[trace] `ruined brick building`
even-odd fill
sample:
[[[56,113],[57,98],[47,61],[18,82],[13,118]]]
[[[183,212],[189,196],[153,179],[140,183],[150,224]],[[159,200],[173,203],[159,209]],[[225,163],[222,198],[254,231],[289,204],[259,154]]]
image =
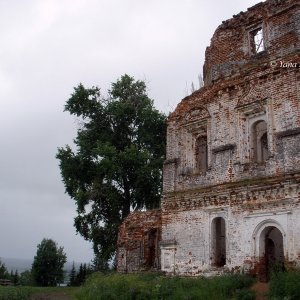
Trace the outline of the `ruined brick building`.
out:
[[[265,280],[271,265],[300,265],[300,85],[299,63],[300,9],[299,0],[268,0],[258,4],[222,23],[215,32],[205,54],[204,75],[204,87],[183,99],[168,119],[166,160],[164,166],[163,193],[160,210],[132,213],[120,227],[117,259],[119,271],[131,271],[152,267],[170,274],[192,275],[211,274],[224,271],[253,272]]]

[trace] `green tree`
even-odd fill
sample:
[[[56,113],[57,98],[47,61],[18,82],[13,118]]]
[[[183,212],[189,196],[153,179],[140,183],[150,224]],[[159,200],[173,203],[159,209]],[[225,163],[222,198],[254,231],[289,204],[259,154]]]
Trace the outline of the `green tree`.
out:
[[[80,83],[65,105],[65,110],[80,118],[82,122],[75,140],[76,149],[72,150],[70,146],[58,149],[57,157],[60,162],[60,169],[67,193],[75,200],[77,208],[77,215],[75,219],[76,230],[87,240],[92,241],[97,269],[104,269],[108,266],[107,262],[111,259],[115,252],[117,239],[118,227],[124,218],[133,210],[154,208],[159,206],[162,181],[162,168],[165,151],[165,115],[154,108],[153,102],[147,95],[145,82],[136,80],[128,75],[124,75],[117,82],[112,84],[107,97],[102,97],[98,87],[86,88]]]
[[[72,286],[76,286],[76,273],[75,264],[73,260],[72,268],[70,272],[70,281],[69,285]]]
[[[20,274],[19,283],[20,285],[27,286],[33,286],[34,284],[33,276],[32,275],[31,271],[27,270],[25,271]]]
[[[19,283],[20,277],[18,271],[19,270],[15,270],[15,272],[13,276],[13,279],[14,285],[18,285]]]
[[[50,239],[43,239],[41,243],[37,247],[37,252],[32,265],[32,274],[35,281],[38,286],[55,286],[59,283],[63,281],[64,275],[63,271],[63,267],[66,262],[66,255],[63,250],[63,247],[58,247],[57,243]]]
[[[83,266],[84,265],[80,264],[79,270],[76,276],[76,285],[80,286],[81,285],[83,284],[84,280],[84,273]]]
[[[9,273],[4,263],[3,264],[0,258],[0,279],[9,279],[10,277]]]

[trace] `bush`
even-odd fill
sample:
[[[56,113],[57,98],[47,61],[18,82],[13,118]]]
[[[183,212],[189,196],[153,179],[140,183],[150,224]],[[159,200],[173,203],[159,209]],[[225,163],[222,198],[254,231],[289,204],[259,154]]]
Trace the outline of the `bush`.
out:
[[[271,275],[271,279],[269,284],[270,294],[271,299],[275,299],[273,300],[279,299],[294,300],[300,299],[300,271],[298,270],[299,271],[280,272],[274,273]]]
[[[77,298],[88,300],[113,300],[117,299],[126,300],[145,300],[149,299],[182,300],[188,300],[207,299],[209,300],[216,299],[220,300],[231,299],[238,296],[240,300],[250,300],[255,298],[248,296],[253,293],[240,292],[243,288],[248,287],[253,283],[253,279],[243,276],[238,275],[209,278],[192,278],[166,277],[159,274],[114,274],[105,275],[101,273],[94,273],[87,281],[79,293]]]

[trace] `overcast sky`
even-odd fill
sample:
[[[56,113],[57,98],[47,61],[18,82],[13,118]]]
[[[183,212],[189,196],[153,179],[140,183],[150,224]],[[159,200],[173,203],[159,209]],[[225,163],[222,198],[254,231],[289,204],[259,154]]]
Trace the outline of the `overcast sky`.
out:
[[[179,101],[185,96],[193,81],[197,88],[197,77],[202,71],[205,48],[209,45],[213,32],[221,22],[257,3],[255,0],[108,0],[0,0],[0,135],[1,139],[0,172],[0,257],[21,258],[32,259],[36,252],[36,246],[44,238],[52,238],[65,248],[69,261],[89,262],[93,256],[90,244],[77,235],[73,226],[73,219],[75,215],[75,204],[65,193],[58,166],[58,162],[55,158],[57,147],[72,143],[77,127],[75,119],[62,109],[74,86],[81,82],[86,86],[99,85],[104,93],[110,85],[125,73],[147,82],[150,96],[158,109],[167,113],[175,108]]]

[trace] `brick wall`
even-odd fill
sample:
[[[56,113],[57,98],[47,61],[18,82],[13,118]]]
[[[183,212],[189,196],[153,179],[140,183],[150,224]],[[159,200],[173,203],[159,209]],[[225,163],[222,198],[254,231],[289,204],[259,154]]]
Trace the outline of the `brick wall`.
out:
[[[152,211],[138,212],[140,211],[133,212],[126,218],[120,227],[119,231],[117,247],[118,246],[116,261],[117,259],[117,270],[120,272],[129,272],[141,270],[156,269],[156,270],[160,269],[160,254],[159,243],[161,239],[161,210],[150,210]]]
[[[204,75],[205,86],[182,100],[168,119],[166,160],[164,164],[163,195],[161,202],[161,211],[133,212],[120,227],[117,259],[119,271],[134,271],[154,263],[156,267],[170,274],[191,275],[215,275],[226,272],[249,272],[257,275],[263,280],[267,279],[272,260],[291,266],[300,266],[300,77],[299,73],[300,59],[300,8],[298,0],[268,0],[258,4],[222,23],[215,32],[205,54]],[[152,230],[156,230],[155,258],[148,259],[154,251],[148,247]],[[262,34],[264,48],[256,47],[262,44],[258,32]]]
[[[267,268],[263,259],[266,251],[265,239],[276,237],[276,243],[282,241],[283,263],[300,264],[300,237],[296,234],[300,227],[299,217],[300,169],[300,152],[299,47],[299,1],[274,1],[270,0],[258,4],[224,22],[217,29],[205,54],[204,76],[205,86],[182,100],[168,120],[167,156],[164,169],[164,193],[162,201],[162,229],[161,258],[162,270],[172,274],[196,275],[201,274],[212,275],[221,272],[247,271],[257,273]],[[221,218],[225,221],[226,261],[221,268],[214,265],[217,245],[215,240],[225,237],[216,237],[215,218]],[[197,163],[197,138],[203,135],[207,136],[207,170],[200,172],[196,169]],[[257,159],[257,137],[254,133],[258,123],[264,124],[258,128],[266,128],[267,150],[266,158],[262,161]],[[252,33],[255,28],[262,28],[265,50],[255,54],[251,44]]]

